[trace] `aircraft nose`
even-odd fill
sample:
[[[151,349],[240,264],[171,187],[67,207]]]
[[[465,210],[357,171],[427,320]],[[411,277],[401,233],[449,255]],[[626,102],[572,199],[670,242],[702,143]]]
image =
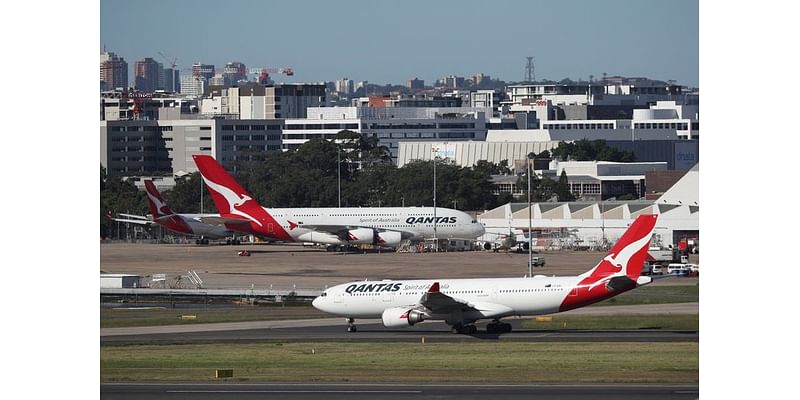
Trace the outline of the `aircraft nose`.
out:
[[[476,237],[484,235],[485,231],[485,227],[480,223],[476,223]]]
[[[312,306],[320,310],[321,310],[320,305],[321,307],[322,299],[321,297],[316,297],[312,302]]]

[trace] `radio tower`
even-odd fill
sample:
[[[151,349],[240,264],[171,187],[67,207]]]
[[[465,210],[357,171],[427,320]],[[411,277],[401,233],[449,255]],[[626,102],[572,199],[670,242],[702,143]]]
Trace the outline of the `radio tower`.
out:
[[[535,81],[535,70],[533,62],[533,57],[529,56],[525,58],[527,58],[527,64],[525,68],[526,74],[526,82],[531,82],[531,83]]]

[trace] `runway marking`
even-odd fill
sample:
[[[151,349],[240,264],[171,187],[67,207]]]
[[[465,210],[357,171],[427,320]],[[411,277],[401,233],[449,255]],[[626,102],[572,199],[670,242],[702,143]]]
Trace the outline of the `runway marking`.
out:
[[[273,393],[277,394],[298,393],[321,393],[332,394],[355,393],[382,394],[418,394],[423,391],[401,390],[332,390],[169,390],[165,393],[231,393]]]

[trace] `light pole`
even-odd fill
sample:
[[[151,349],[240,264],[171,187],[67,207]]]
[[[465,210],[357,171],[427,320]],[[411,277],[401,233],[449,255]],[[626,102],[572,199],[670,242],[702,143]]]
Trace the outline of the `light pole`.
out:
[[[341,170],[340,153],[340,149],[337,143],[337,166],[338,188],[338,207],[341,208]]]
[[[527,196],[528,204],[529,223],[528,230],[528,256],[529,272],[528,276],[532,278],[532,271],[533,267],[532,262],[532,218],[531,195],[531,161],[533,157],[529,153],[526,165],[527,166],[526,170],[528,187],[528,192]]]
[[[404,197],[401,197],[401,207],[405,208],[403,207],[405,207],[404,204]]]
[[[435,244],[434,251],[438,253],[438,248],[437,225],[436,218],[437,214],[436,209],[436,162],[438,149],[436,146],[432,146],[433,160],[433,200],[434,222],[434,240]]]

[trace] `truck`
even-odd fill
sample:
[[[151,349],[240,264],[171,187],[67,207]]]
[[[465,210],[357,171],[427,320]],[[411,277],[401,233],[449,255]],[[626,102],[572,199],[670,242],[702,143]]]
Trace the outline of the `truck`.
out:
[[[667,264],[672,262],[677,261],[675,257],[675,252],[671,249],[664,249],[655,247],[648,249],[648,254],[646,260],[653,264]]]
[[[545,258],[541,256],[531,256],[531,265],[535,267],[542,266],[546,265],[545,264]]]

